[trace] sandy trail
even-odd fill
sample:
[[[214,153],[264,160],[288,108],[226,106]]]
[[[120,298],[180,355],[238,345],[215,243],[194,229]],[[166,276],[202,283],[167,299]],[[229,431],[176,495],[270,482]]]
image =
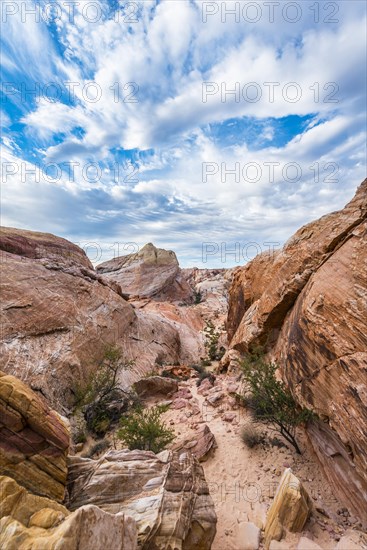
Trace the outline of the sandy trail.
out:
[[[211,550],[243,550],[241,543],[241,523],[250,521],[262,528],[264,524],[267,512],[284,469],[290,467],[301,480],[318,507],[326,509],[333,519],[318,513],[308,523],[302,536],[307,536],[326,550],[334,549],[337,541],[346,529],[344,525],[337,524],[336,510],[340,505],[335,501],[330,487],[323,477],[316,460],[305,447],[304,437],[299,437],[304,452],[301,457],[290,449],[261,445],[250,450],[240,439],[240,426],[250,421],[248,413],[242,408],[234,409],[226,398],[221,405],[215,408],[208,404],[205,397],[198,392],[195,378],[181,384],[190,390],[193,396],[190,404],[197,403],[201,412],[199,416],[184,419],[182,411],[170,410],[167,414],[180,438],[189,435],[194,424],[206,423],[216,438],[217,448],[210,452],[206,461],[202,463],[218,517],[217,534]],[[286,550],[296,549],[300,534],[288,534],[281,546]],[[216,382],[225,392],[228,383],[233,383],[235,379],[221,375]],[[222,419],[224,411],[236,413],[236,419],[231,423]]]

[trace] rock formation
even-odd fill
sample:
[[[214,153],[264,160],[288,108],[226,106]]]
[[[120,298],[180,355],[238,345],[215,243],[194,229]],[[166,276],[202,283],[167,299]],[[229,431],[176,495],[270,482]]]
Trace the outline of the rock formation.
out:
[[[217,447],[216,441],[214,436],[207,425],[205,424],[196,430],[196,432],[190,435],[191,436],[175,443],[173,448],[182,451],[188,451],[200,462],[207,460],[209,452],[213,449]]]
[[[48,407],[44,400],[35,394],[30,388],[15,377],[0,372],[0,472],[13,478],[19,483],[35,494],[46,496],[61,502],[64,497],[67,474],[67,455],[69,448],[69,435],[66,425],[57,414]]]
[[[102,275],[110,281],[121,286],[123,293],[138,310],[157,316],[167,322],[178,332],[180,343],[180,361],[186,363],[195,363],[199,357],[205,357],[206,353],[202,331],[205,326],[205,320],[212,319],[217,327],[223,326],[227,314],[228,304],[227,298],[229,285],[233,269],[180,269],[175,253],[157,248],[150,242],[137,253],[117,258],[96,266],[97,273]],[[226,346],[226,340],[224,333],[219,345]]]
[[[268,548],[272,540],[280,541],[284,533],[284,529],[294,532],[301,532],[311,513],[312,505],[310,497],[297,477],[293,475],[289,468],[284,471],[272,504],[268,512],[264,535],[265,539],[265,548]]]
[[[56,237],[3,227],[0,232],[1,270],[1,290],[2,298],[0,324],[1,329],[0,342],[0,368],[6,372],[15,375],[30,384],[33,389],[42,392],[52,406],[60,410],[72,404],[75,381],[85,382],[96,369],[104,354],[107,345],[116,345],[121,348],[126,359],[136,360],[134,372],[125,374],[124,384],[130,383],[152,368],[156,360],[176,363],[180,356],[180,337],[174,326],[154,312],[142,312],[136,309],[123,298],[119,285],[96,274],[84,253],[74,245]]]
[[[144,549],[154,548],[158,550],[170,548],[209,550],[216,531],[216,517],[212,500],[204,477],[202,468],[190,454],[164,451],[157,455],[149,451],[124,451],[110,451],[99,460],[95,460],[71,457],[69,468],[69,498],[68,505],[71,510],[90,504],[98,505],[102,509],[111,513],[123,512],[135,519],[138,530],[138,547]]]
[[[96,370],[108,345],[118,345],[126,359],[135,361],[134,370],[124,373],[122,383],[127,386],[152,369],[155,364],[193,363],[206,355],[202,330],[205,325],[205,319],[213,317],[218,326],[223,324],[228,304],[222,289],[228,287],[229,279],[226,270],[180,270],[174,253],[157,249],[152,245],[146,245],[138,254],[106,262],[95,271],[83,251],[68,241],[51,235],[9,228],[0,228],[0,268],[2,301],[0,315],[0,369],[27,382],[33,389],[42,393],[53,407],[64,413],[73,404],[75,383],[84,384]],[[188,307],[194,300],[196,288],[201,288],[205,298],[202,303]],[[125,301],[130,295],[131,303]],[[130,292],[129,285],[136,289]]]
[[[364,474],[367,464],[367,455],[365,434],[367,427],[367,392],[366,383],[367,361],[367,332],[366,328],[367,310],[367,179],[358,189],[354,198],[343,210],[325,216],[303,227],[287,242],[282,250],[272,254],[262,254],[243,268],[236,271],[230,293],[228,328],[231,349],[244,352],[259,344],[265,346],[270,356],[279,363],[283,377],[299,402],[315,411],[321,419],[310,427],[309,436],[328,477],[340,499],[364,522],[365,491]]]
[[[1,505],[0,510],[0,547],[7,550],[27,549],[32,550],[53,550],[57,548],[71,550],[109,549],[120,550],[137,550],[137,535],[135,521],[121,513],[112,515],[92,505],[84,506],[71,513],[63,506],[50,499],[33,495],[29,493],[12,479],[5,476],[0,476]]]
[[[179,265],[176,256],[174,252],[156,248],[152,243],[149,243],[136,253],[119,257],[103,263],[96,267],[97,272],[107,278],[119,283],[124,294],[130,298],[151,298],[157,296],[162,300],[165,291],[174,285],[175,289],[180,286],[180,282],[177,278],[179,275]],[[180,300],[180,293],[188,298],[192,292],[186,282],[184,292],[174,292],[173,295],[176,300]]]
[[[177,392],[178,388],[178,384],[176,380],[170,378],[166,378],[161,376],[149,376],[151,377],[144,378],[134,383],[133,387],[138,396],[142,397],[151,397],[159,395],[164,396],[172,395],[173,393]]]

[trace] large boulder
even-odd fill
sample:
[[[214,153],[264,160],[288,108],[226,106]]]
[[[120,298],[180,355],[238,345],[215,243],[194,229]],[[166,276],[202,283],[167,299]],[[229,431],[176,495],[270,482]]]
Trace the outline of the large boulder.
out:
[[[284,472],[279,483],[273,502],[268,512],[267,517],[264,536],[265,538],[265,548],[268,548],[272,540],[281,540],[286,530],[293,532],[301,532],[309,517],[312,509],[312,502],[307,492],[299,480],[292,472],[289,467]]]
[[[175,450],[186,451],[190,453],[200,462],[206,461],[211,450],[216,448],[217,446],[216,440],[214,435],[207,424],[202,424],[199,429],[191,434],[187,437],[175,443],[173,447]]]
[[[149,376],[138,381],[134,383],[133,387],[135,391],[139,397],[168,396],[178,391],[178,382],[173,379],[160,376]]]
[[[367,470],[367,450],[366,443],[367,421],[367,271],[367,221],[353,230],[349,237],[311,277],[284,324],[273,353],[281,366],[283,377],[299,402],[313,409],[321,419],[309,427],[310,440],[337,494],[355,515],[361,513],[367,488],[364,475]]]
[[[1,473],[12,477],[19,483],[35,494],[46,496],[61,502],[64,497],[67,474],[67,455],[69,447],[69,435],[67,427],[58,414],[51,410],[42,398],[38,396],[27,386],[15,377],[0,372],[0,469]]]
[[[149,451],[124,451],[110,451],[99,460],[70,457],[68,486],[69,490],[68,507],[72,510],[90,504],[96,505],[108,512],[113,513],[123,512],[135,519],[138,530],[138,545],[142,548],[153,548],[157,550],[170,548],[209,550],[216,531],[216,516],[213,502],[210,496],[201,465],[189,454],[164,451],[157,455]]]
[[[276,360],[280,366],[282,376],[298,401],[316,412],[320,420],[311,425],[309,431],[310,440],[339,499],[358,517],[365,522],[361,512],[365,504],[366,485],[364,479],[367,462],[367,454],[365,434],[367,429],[367,391],[366,380],[367,358],[367,333],[366,329],[367,307],[367,179],[358,189],[354,199],[342,210],[325,216],[301,228],[285,245],[281,251],[261,255],[236,272],[230,292],[230,305],[228,323],[231,349],[244,353],[259,345],[265,346],[270,358]]]
[[[57,410],[72,406],[76,379],[81,383],[88,382],[103,358],[107,345],[117,345],[123,351],[125,358],[135,360],[135,369],[125,373],[121,382],[127,385],[140,377],[149,370],[156,360],[174,363],[180,359],[180,344],[178,332],[172,324],[153,312],[136,311],[123,297],[117,283],[105,279],[95,272],[84,252],[70,242],[52,236],[4,228],[0,232],[1,259],[0,266],[1,294],[2,298],[0,317],[0,368],[6,372],[17,376],[28,383],[33,389],[42,393]]]
[[[96,267],[97,272],[107,278],[117,282],[121,286],[123,293],[129,297],[142,298],[152,297],[158,294],[162,294],[166,290],[174,283],[175,279],[179,274],[179,265],[176,256],[174,252],[156,248],[152,243],[149,243],[136,253],[118,257],[103,263]]]
[[[85,506],[72,513],[63,506],[50,499],[33,495],[29,493],[12,479],[5,476],[0,476],[1,503],[0,508],[0,547],[9,550],[25,549],[30,550],[53,550],[57,548],[71,550],[102,550],[110,549],[119,550],[137,550],[137,534],[135,521],[121,513],[112,515],[92,505]]]

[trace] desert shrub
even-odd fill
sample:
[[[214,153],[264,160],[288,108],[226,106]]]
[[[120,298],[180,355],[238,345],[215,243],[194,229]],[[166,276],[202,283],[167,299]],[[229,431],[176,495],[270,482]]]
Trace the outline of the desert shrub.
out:
[[[267,424],[271,429],[277,432],[289,443],[294,447],[297,453],[301,454],[296,438],[296,431],[297,427],[311,419],[315,415],[310,410],[298,406],[290,392],[283,383],[276,378],[277,365],[265,360],[260,349],[251,354],[243,361],[242,366],[243,377],[246,384],[246,388],[243,397],[244,402],[251,411],[255,422]]]
[[[273,437],[268,440],[270,445],[271,445],[274,447],[282,448],[286,448],[287,446],[285,443],[278,438],[277,437]]]
[[[194,303],[197,304],[201,303],[203,299],[202,293],[199,291],[195,291],[194,294]]]
[[[194,364],[190,365],[190,369],[191,368],[197,372],[198,374],[206,372],[205,368],[205,364],[204,366],[202,361],[200,365]]]
[[[120,349],[114,346],[108,346],[105,350],[103,358],[95,372],[91,374],[86,382],[81,384],[76,384],[74,389],[75,401],[76,407],[84,406],[96,401],[101,401],[115,390],[119,390],[118,385],[118,375],[122,370],[129,369],[134,365],[133,361],[128,361],[124,360]]]
[[[214,325],[211,320],[207,321],[204,329],[205,343],[205,347],[207,351],[209,361],[220,360],[223,356],[225,351],[222,346],[218,351],[218,344],[220,335],[220,331],[215,329]]]
[[[163,367],[165,364],[164,358],[160,354],[156,357],[155,361],[155,365],[157,365],[159,367]]]
[[[248,424],[242,428],[241,431],[241,438],[247,447],[252,448],[264,442],[264,437],[252,424]]]
[[[138,396],[132,392],[127,392],[120,390],[112,392],[102,400],[98,400],[86,407],[84,414],[88,430],[99,437],[103,437],[113,424],[119,421],[123,413],[131,409],[140,405],[140,400]]]
[[[110,447],[111,443],[108,439],[101,439],[103,440],[99,441],[91,447],[89,451],[85,454],[85,458],[91,458],[98,454],[99,454],[104,451]]]
[[[212,373],[206,370],[204,362],[202,361],[200,365],[191,365],[191,368],[195,370],[196,371],[198,375],[197,386],[200,386],[203,380],[207,378],[209,379],[212,384],[214,384],[216,378],[215,377]]]
[[[121,389],[118,382],[118,376],[121,370],[132,368],[133,362],[124,359],[120,350],[113,346],[106,348],[103,358],[95,373],[92,374],[84,385],[77,385],[75,389],[76,405],[76,411],[83,410],[87,428],[91,432],[101,437],[110,429],[112,423],[118,421],[122,413],[135,403],[134,395]]]
[[[200,386],[202,382],[206,379],[209,379],[210,382],[213,386],[216,378],[215,377],[212,373],[208,372],[202,372],[204,373],[199,373],[197,382],[196,383],[198,387]]]
[[[174,431],[166,427],[165,423],[161,420],[161,416],[168,408],[167,406],[160,405],[144,410],[139,408],[120,419],[120,428],[117,435],[127,446],[131,450],[137,449],[142,450],[150,450],[155,453],[159,453],[170,443],[174,440]]]

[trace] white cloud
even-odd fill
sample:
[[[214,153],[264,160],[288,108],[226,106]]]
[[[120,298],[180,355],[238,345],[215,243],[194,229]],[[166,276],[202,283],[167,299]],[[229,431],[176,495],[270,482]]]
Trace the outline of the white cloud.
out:
[[[72,25],[65,12],[56,26],[63,56],[56,49],[46,24],[21,26],[15,18],[11,23],[6,40],[5,65],[8,70],[27,79],[77,82],[74,101],[71,105],[43,100],[20,118],[26,126],[25,132],[42,151],[46,162],[78,162],[72,182],[64,172],[57,184],[51,184],[42,174],[38,182],[30,175],[23,184],[18,173],[8,178],[2,194],[5,202],[4,223],[43,230],[50,230],[75,240],[97,236],[108,250],[108,242],[122,235],[124,240],[151,241],[176,248],[183,258],[188,258],[191,249],[199,253],[201,242],[213,240],[235,242],[239,239],[249,241],[284,240],[301,224],[345,204],[363,177],[365,122],[363,111],[364,87],[362,65],[365,58],[365,11],[359,2],[340,2],[339,24],[314,24],[310,1],[302,3],[304,17],[294,25],[282,20],[273,25],[264,17],[255,25],[229,18],[224,24],[219,14],[202,21],[202,2],[168,1],[141,3],[142,14],[138,22],[131,25],[104,17],[95,24],[88,24],[82,14],[83,3],[76,4],[77,18]],[[243,117],[260,122],[257,141],[263,148],[255,151],[251,143],[238,139],[231,146],[212,136],[209,125]],[[138,157],[140,182],[116,182],[111,167],[115,152],[122,149],[153,149],[153,153]],[[271,145],[277,137],[276,119],[291,115],[313,115],[306,129],[283,146]],[[238,81],[242,87],[251,82],[257,83],[262,94],[257,102],[246,101],[241,94],[238,103],[230,95],[222,102],[221,84],[232,90]],[[16,135],[9,134],[5,143],[6,156],[18,164],[23,162],[21,152],[16,147]],[[92,160],[101,165],[101,178],[94,185],[83,176],[83,167]],[[299,101],[293,102],[280,93],[289,82],[296,82],[302,93]],[[302,178],[292,181],[283,174],[288,163],[294,163],[302,169]],[[262,171],[257,181],[243,178],[244,166],[250,163]],[[219,91],[203,102],[203,82],[214,82]],[[92,83],[97,85],[102,95],[97,102],[90,101],[85,89]],[[240,165],[240,181],[229,175],[223,179],[223,169],[231,170]],[[126,83],[138,84],[137,102],[126,102],[126,97],[135,87]],[[215,174],[203,181],[203,163],[210,163]],[[276,82],[274,103],[269,100],[269,88],[265,82]],[[272,181],[267,163],[277,163]],[[118,82],[119,100],[114,100]],[[332,175],[333,166],[337,167],[336,177]]]

